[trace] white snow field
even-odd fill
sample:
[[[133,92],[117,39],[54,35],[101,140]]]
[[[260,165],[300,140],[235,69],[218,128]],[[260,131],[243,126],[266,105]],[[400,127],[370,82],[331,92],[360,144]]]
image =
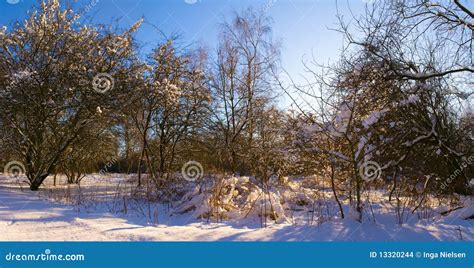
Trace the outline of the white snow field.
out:
[[[178,214],[175,210],[182,208],[183,204],[176,205],[148,204],[140,206],[129,200],[118,198],[117,190],[125,178],[85,178],[80,188],[74,188],[74,192],[95,193],[91,195],[84,194],[81,200],[69,200],[72,189],[63,185],[54,187],[50,178],[40,192],[31,192],[15,180],[0,176],[0,241],[7,241],[461,241],[474,241],[474,206],[471,199],[464,198],[463,208],[456,209],[449,213],[438,213],[447,210],[446,206],[440,206],[430,211],[428,217],[421,218],[415,214],[407,216],[407,221],[403,225],[398,224],[395,214],[389,203],[382,198],[380,202],[374,202],[371,209],[367,209],[362,223],[351,219],[348,204],[343,205],[347,215],[345,219],[340,219],[336,209],[333,217],[320,222],[314,220],[308,221],[307,212],[301,212],[279,223],[269,221],[267,228],[261,228],[261,224],[254,219],[229,220],[218,223],[195,218],[196,210]],[[333,202],[331,198],[324,202]]]

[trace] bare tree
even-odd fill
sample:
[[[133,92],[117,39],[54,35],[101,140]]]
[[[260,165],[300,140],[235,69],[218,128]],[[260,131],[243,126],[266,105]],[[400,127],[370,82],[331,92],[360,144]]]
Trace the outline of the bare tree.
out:
[[[279,59],[279,46],[272,38],[269,18],[262,13],[249,9],[241,14],[236,14],[231,23],[224,23],[221,29],[219,45],[211,83],[214,101],[214,106],[212,111],[214,119],[212,129],[217,139],[216,146],[222,156],[221,167],[235,172],[245,169],[244,158],[242,154],[246,148],[250,148],[253,141],[255,118],[256,101],[265,95],[269,100],[272,96],[271,74]]]

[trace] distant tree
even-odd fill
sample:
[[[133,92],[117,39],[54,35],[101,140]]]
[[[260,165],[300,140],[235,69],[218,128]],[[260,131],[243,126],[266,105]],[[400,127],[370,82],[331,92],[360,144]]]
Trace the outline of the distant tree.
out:
[[[192,135],[202,128],[207,118],[208,107],[210,102],[210,94],[206,84],[206,77],[203,71],[203,67],[205,58],[198,51],[181,54],[175,49],[173,42],[169,40],[154,50],[153,54],[148,64],[148,73],[145,86],[140,90],[141,98],[137,104],[136,109],[130,111],[137,130],[140,134],[141,150],[138,170],[140,183],[141,171],[141,163],[145,158],[148,170],[157,184],[171,171],[179,157],[186,155],[182,145],[189,140]]]
[[[114,162],[113,159],[119,159],[118,148],[118,140],[116,135],[106,129],[103,131],[99,131],[100,127],[92,127],[92,124],[91,127],[80,134],[77,140],[68,147],[64,153],[64,155],[58,163],[56,167],[55,173],[63,173],[67,178],[67,183],[72,184],[79,184],[86,175],[102,169],[98,164],[111,164],[108,162]]]
[[[279,58],[279,44],[272,39],[269,17],[262,13],[249,9],[241,14],[236,14],[230,23],[222,24],[215,63],[212,69],[212,76],[211,85],[213,98],[212,117],[212,124],[210,128],[213,133],[217,154],[221,156],[219,160],[219,166],[225,170],[229,170],[234,173],[240,171],[249,171],[249,164],[246,160],[246,151],[252,147],[257,113],[257,103],[264,97],[269,100],[273,97],[272,74],[277,65]]]
[[[268,184],[271,178],[280,179],[285,175],[285,146],[283,137],[284,125],[284,118],[283,113],[274,106],[266,108],[266,107],[257,106],[255,111],[259,115],[255,117],[255,133],[253,139],[253,143],[250,149],[249,154],[251,161],[252,173],[256,175],[261,180],[263,184]]]

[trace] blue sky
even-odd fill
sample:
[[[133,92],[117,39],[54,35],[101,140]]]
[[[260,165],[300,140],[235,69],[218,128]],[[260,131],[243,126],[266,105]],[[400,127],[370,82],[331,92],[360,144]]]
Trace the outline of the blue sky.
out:
[[[336,0],[187,0],[78,0],[74,5],[79,8],[86,8],[87,11],[83,19],[94,23],[117,24],[122,28],[126,28],[143,16],[146,22],[136,36],[143,47],[143,54],[147,53],[162,40],[163,36],[156,28],[166,35],[180,34],[182,44],[195,46],[204,45],[212,50],[215,45],[219,24],[222,20],[230,19],[233,12],[242,10],[250,6],[257,8],[263,8],[274,20],[273,29],[275,37],[282,41],[282,63],[286,70],[295,78],[302,73],[302,57],[310,58],[312,54],[320,62],[332,61],[337,59],[342,45],[342,40],[340,34],[330,30],[336,26]],[[37,0],[0,0],[0,25],[9,25],[16,20],[21,20],[26,16],[26,12]],[[356,14],[361,13],[367,1],[359,0],[341,0],[338,5],[340,13],[349,18],[349,10]]]

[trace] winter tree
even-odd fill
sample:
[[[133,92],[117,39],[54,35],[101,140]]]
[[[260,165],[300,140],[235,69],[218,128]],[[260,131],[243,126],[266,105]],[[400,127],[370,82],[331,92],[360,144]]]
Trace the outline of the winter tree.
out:
[[[103,125],[107,120],[105,114],[123,105],[124,98],[121,98],[128,71],[135,57],[132,48],[132,34],[139,27],[140,21],[122,34],[109,33],[104,27],[92,27],[78,24],[79,15],[68,8],[62,8],[58,0],[49,0],[41,3],[40,7],[33,11],[23,24],[17,23],[14,29],[8,30],[4,28],[0,32],[0,72],[5,76],[0,87],[0,117],[5,126],[14,132],[15,155],[25,164],[31,190],[37,190],[42,183],[56,168],[67,155],[67,151],[75,145],[89,128]]]

